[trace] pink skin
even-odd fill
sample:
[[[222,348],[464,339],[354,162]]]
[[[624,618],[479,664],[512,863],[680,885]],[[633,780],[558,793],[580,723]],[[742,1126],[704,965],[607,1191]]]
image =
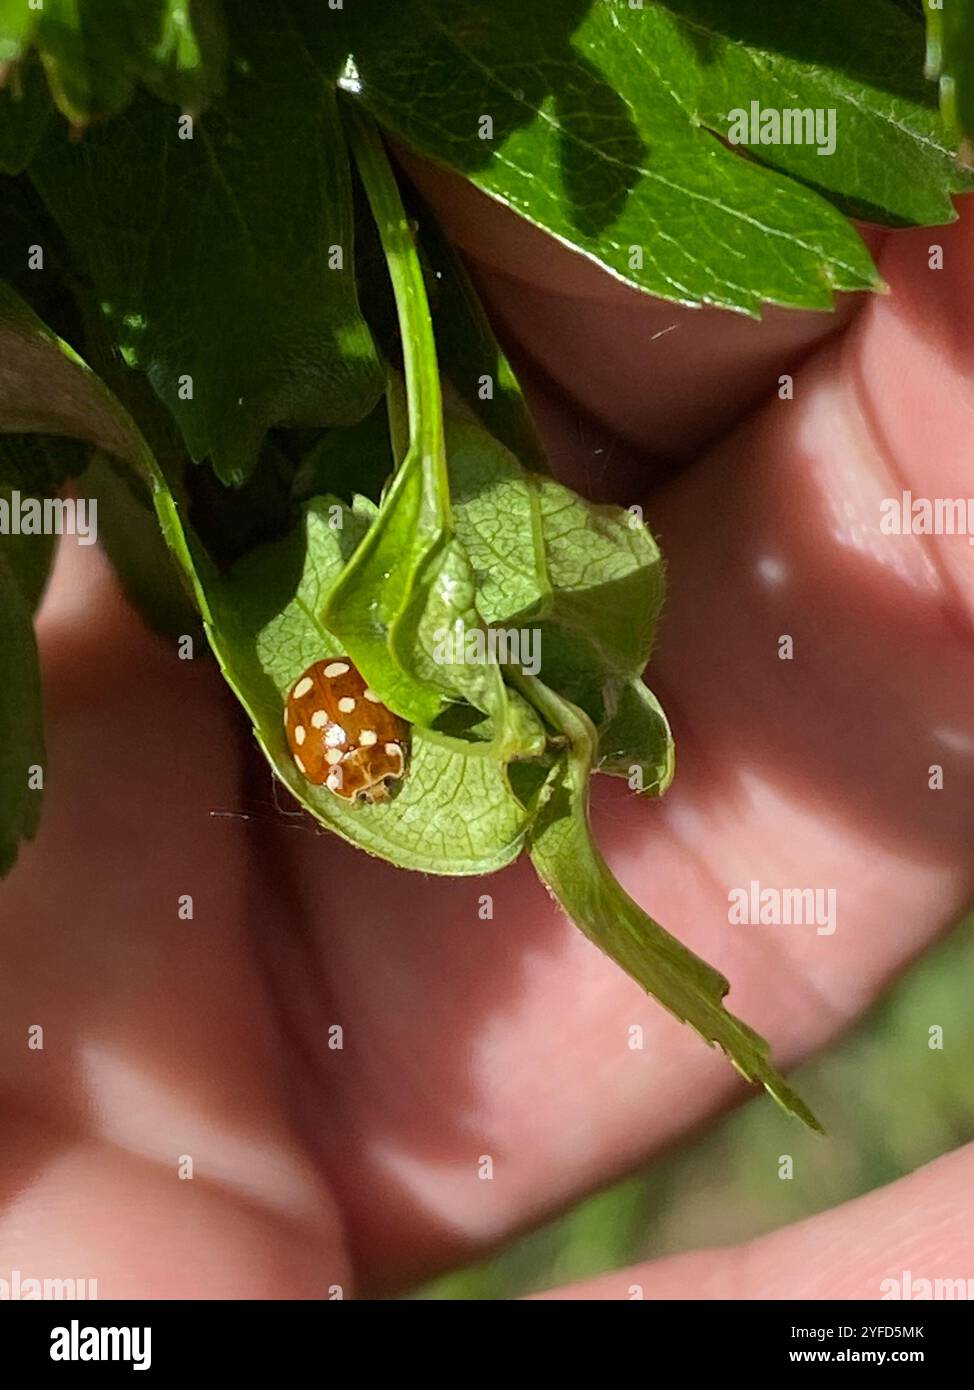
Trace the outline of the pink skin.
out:
[[[267,777],[210,662],[186,663],[140,626],[98,555],[66,544],[41,618],[50,754],[43,829],[2,891],[0,1271],[97,1277],[100,1296],[308,1296],[388,1290],[474,1255],[571,1202],[749,1094],[724,1059],[664,1013],[558,915],[525,865],[483,882],[405,876],[329,838],[207,815],[269,798]],[[642,495],[669,562],[670,597],[650,678],[673,718],[679,751],[677,783],[661,804],[636,804],[621,783],[596,787],[594,824],[615,871],[640,902],[734,981],[730,1005],[769,1038],[786,1068],[847,1028],[890,980],[952,924],[972,897],[974,820],[974,549],[965,540],[879,537],[879,499],[889,495],[966,496],[971,492],[974,224],[889,236],[880,257],[892,293],[846,306],[847,332],[807,354],[834,321],[776,313],[766,326],[682,311],[623,291],[518,229],[511,254],[508,214],[486,207],[459,229],[525,358],[543,359],[533,394],[562,473],[628,502]],[[973,1155],[965,1149],[892,1187],[738,1251],[683,1256],[567,1295],[616,1298],[642,1280],[647,1295],[875,1295],[887,1267],[969,1271]],[[750,880],[837,887],[837,933],[727,925],[727,887]],[[801,360],[792,402],[773,399],[661,491],[636,447],[596,455],[616,426],[647,453],[680,451],[690,424],[705,438]],[[604,423],[584,428],[547,379],[578,390]],[[927,790],[927,768],[944,765],[945,790]],[[944,244],[945,269],[927,269],[930,243]],[[27,1050],[27,1028],[44,1025],[44,1051]],[[777,660],[780,634],[795,638],[794,662]],[[646,1030],[642,1053],[626,1047],[632,1023]],[[178,919],[178,897],[193,894],[193,922]],[[194,1181],[177,1179],[180,1155],[193,1156]],[[478,918],[481,893],[494,894],[493,921]],[[478,1159],[493,1156],[494,1181],[478,1180]],[[344,1049],[328,1047],[332,1025],[344,1027]],[[446,216],[454,201],[434,179]]]

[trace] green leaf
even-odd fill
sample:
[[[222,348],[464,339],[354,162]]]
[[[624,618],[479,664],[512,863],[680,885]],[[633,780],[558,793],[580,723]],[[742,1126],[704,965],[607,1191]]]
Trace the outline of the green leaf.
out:
[[[358,497],[355,506],[376,525],[330,596],[325,617],[343,635],[345,651],[369,667],[369,681],[393,708],[418,711],[442,729],[459,719],[468,724],[471,712],[453,709],[443,701],[462,699],[491,717],[477,722],[478,736],[492,740],[499,761],[539,756],[545,745],[544,731],[530,707],[504,684],[498,664],[461,658],[467,643],[487,636],[482,625],[528,615],[548,599],[538,501],[516,459],[476,423],[448,414],[443,418],[446,455],[451,525],[422,538],[423,516],[441,515],[436,499],[443,484],[436,471],[419,465],[420,454],[412,449],[379,508],[363,513],[365,499]],[[397,421],[401,411],[398,378],[390,376],[390,415]],[[409,468],[414,472],[411,493],[400,481]],[[382,448],[389,455],[388,426]],[[424,509],[421,491],[430,488]]]
[[[0,878],[6,874],[15,863],[19,842],[33,837],[39,820],[42,790],[28,786],[28,769],[45,764],[40,675],[32,618],[47,582],[55,546],[54,535],[23,533],[14,522],[26,500],[44,501],[61,482],[86,466],[88,451],[74,440],[36,435],[7,435],[0,432],[0,603]],[[0,351],[5,357],[2,321],[0,317]],[[0,428],[2,432],[3,398],[0,392]]]
[[[6,381],[0,372],[0,487],[15,488],[25,495],[49,496],[68,479],[84,473],[84,495],[97,503],[98,539],[112,562],[128,596],[152,627],[169,636],[193,631],[198,622],[184,582],[160,534],[144,472],[140,470],[139,434],[95,376],[10,293],[0,286],[0,345],[9,359]],[[7,417],[15,419],[24,402],[28,402],[30,427],[41,427],[47,418],[78,437],[2,433]],[[71,412],[54,415],[38,383],[44,381],[74,404]],[[29,371],[14,374],[8,369],[23,358],[39,367],[46,360],[48,373],[31,382]],[[85,437],[113,441],[114,457],[93,452]],[[35,538],[20,538],[21,547],[38,548]],[[104,413],[108,418],[99,425],[96,418]]]
[[[125,361],[144,370],[172,412],[195,461],[209,456],[223,481],[239,484],[251,473],[264,433],[271,424],[344,425],[368,413],[383,386],[370,335],[358,308],[353,259],[350,177],[334,96],[327,80],[338,56],[309,52],[290,28],[279,0],[262,7],[234,6],[232,36],[235,59],[225,96],[196,121],[190,138],[182,138],[179,116],[144,94],[121,116],[72,144],[50,131],[29,170],[77,261],[93,284]]]
[[[75,439],[37,434],[11,435],[0,434],[0,487],[20,489],[21,493],[37,496],[52,494],[65,481],[82,473],[88,466],[90,451],[87,446]]]
[[[282,720],[285,697],[296,679],[315,661],[346,654],[345,642],[327,630],[319,615],[328,610],[327,596],[362,536],[367,522],[334,498],[316,498],[306,505],[303,525],[288,538],[256,550],[221,579],[208,583],[212,638],[226,678],[251,716],[257,736],[275,770],[303,806],[341,837],[404,868],[451,875],[487,873],[515,859],[522,848],[529,814],[513,796],[491,743],[468,743],[435,731],[414,727],[408,775],[390,802],[371,806],[349,805],[324,787],[314,787],[299,775],[288,752]]]
[[[502,767],[509,758],[527,753],[538,741],[532,736],[526,748],[519,744],[527,726],[512,718],[505,685],[496,663],[466,662],[462,645],[458,655],[450,635],[478,625],[474,572],[464,547],[455,539],[438,362],[422,272],[414,238],[388,157],[373,125],[356,112],[350,112],[349,129],[357,163],[388,266],[398,316],[405,377],[405,410],[396,378],[390,378],[390,431],[396,447],[406,447],[406,455],[381,503],[377,517],[329,593],[322,614],[323,624],[338,637],[362,674],[390,708],[413,724],[429,727],[448,712],[448,701],[463,698],[493,720],[491,747]]]
[[[43,533],[34,534],[3,528],[0,532],[0,543],[5,561],[31,613],[36,609],[40,602],[49,574],[55,546],[55,536]],[[0,512],[12,528],[14,515],[21,515],[24,502],[36,500],[43,503],[46,495],[43,491],[23,490],[0,485]],[[5,439],[0,438],[0,455],[4,453]],[[0,657],[4,650],[0,643]]]
[[[664,713],[640,679],[649,658],[664,594],[664,572],[659,550],[638,512],[588,502],[551,478],[535,478],[531,481],[538,498],[552,599],[539,625],[540,673],[545,683],[569,701],[580,706],[600,731],[598,771],[629,778],[636,764],[641,770],[642,789],[657,795],[666,789],[673,776],[673,742]]]
[[[537,499],[516,459],[476,423],[447,413],[443,426],[456,542],[448,540],[438,549],[419,541],[423,556],[414,582],[408,579],[409,560],[422,522],[416,455],[409,466],[415,470],[412,495],[400,482],[368,516],[384,520],[354,563],[364,566],[357,578],[352,570],[329,601],[328,619],[342,635],[346,652],[370,668],[369,680],[391,705],[423,714],[430,724],[448,712],[439,696],[463,697],[500,720],[498,756],[534,756],[544,745],[543,731],[520,697],[502,688],[498,670],[460,669],[443,652],[446,632],[470,632],[484,624],[512,621],[533,613],[549,596]],[[366,423],[327,435],[303,462],[297,480],[299,495],[322,494],[339,480],[347,484],[373,472],[377,458],[387,473],[392,467],[389,426],[375,411]],[[388,669],[389,638],[394,630],[396,643],[409,679]],[[410,605],[403,600],[408,587],[414,595]],[[392,381],[393,400],[399,401],[398,385]],[[386,590],[388,603],[376,598]]]
[[[58,338],[9,287],[0,282],[0,434],[26,434],[61,435],[84,440],[122,458],[136,458],[144,445],[130,418],[99,379],[71,347]]]
[[[410,441],[408,454],[379,510],[363,499],[350,508],[327,496],[305,505],[302,525],[287,537],[252,550],[222,576],[181,515],[179,479],[167,477],[132,420],[104,384],[12,292],[0,288],[0,430],[79,435],[131,465],[148,483],[164,535],[193,590],[211,644],[227,680],[248,712],[268,759],[302,805],[342,837],[403,867],[444,874],[484,874],[516,859],[533,827],[532,850],[540,875],[580,925],[667,1006],[725,1049],[736,1066],[813,1125],[814,1120],[774,1072],[761,1039],[720,1007],[727,983],[650,921],[612,880],[588,834],[584,805],[598,737],[584,713],[536,680],[509,670],[520,694],[508,696],[497,667],[450,668],[450,679],[486,713],[485,730],[412,728],[409,774],[388,804],[354,807],[299,776],[288,753],[281,711],[289,688],[310,663],[346,652],[345,642],[326,623],[334,595],[363,554],[368,562],[413,513],[389,502],[398,487],[414,487],[436,543],[410,573],[382,640],[417,680],[439,678],[421,669],[434,623],[472,610],[476,592],[468,555],[452,530],[442,437],[435,359],[414,317],[403,319]],[[646,658],[659,598],[659,560],[645,530],[616,509],[588,508],[549,479],[533,475],[553,596],[547,600],[566,633],[574,621],[589,623],[609,681]],[[10,734],[0,772],[15,791],[37,728],[29,725],[30,649],[23,620],[23,606],[6,605],[15,627],[6,639],[18,668],[15,700],[0,704]],[[553,764],[507,762],[539,753],[538,712],[570,749]],[[490,536],[501,501],[489,509],[474,487],[467,501],[469,525]],[[22,791],[10,824],[14,837],[31,830],[37,807],[24,808]],[[416,286],[417,264],[407,256],[394,269],[399,291]],[[523,484],[505,455],[500,468],[519,497]],[[606,600],[637,604],[622,617]],[[622,731],[628,739],[638,720],[628,712]],[[502,590],[503,601],[522,606],[522,597]]]
[[[43,134],[51,114],[51,109],[41,70],[38,64],[31,63],[9,75],[0,93],[0,172],[16,174],[22,171],[29,162]]]
[[[197,113],[224,90],[228,57],[228,37],[223,15],[223,0],[160,0],[127,0],[130,13],[130,30],[140,78],[155,95],[178,105],[185,111]]]
[[[16,860],[19,843],[35,835],[40,813],[41,791],[28,785],[31,767],[43,767],[45,761],[39,664],[32,622],[34,608],[46,578],[52,552],[52,538],[47,536],[18,537],[0,534],[0,709],[0,877],[7,874]],[[10,506],[10,490],[0,488],[0,508]]]
[[[189,594],[189,589],[160,533],[159,522],[153,509],[148,491],[136,493],[131,476],[106,455],[96,454],[84,476],[84,494],[98,502],[98,541],[114,567],[126,596],[152,630],[172,640],[186,634],[202,638],[202,628]]]
[[[670,785],[675,767],[672,735],[660,704],[639,678],[649,658],[664,591],[663,567],[658,549],[638,513],[589,503],[550,478],[532,478],[509,452],[476,425],[446,415],[447,454],[456,531],[475,569],[478,614],[492,626],[534,625],[545,682],[586,710],[601,731],[597,770],[632,780],[638,767],[639,790],[658,795]]]
[[[396,460],[392,452],[386,403],[382,400],[371,413],[353,426],[323,432],[311,447],[302,452],[293,481],[293,496],[301,502],[317,495],[334,494],[349,503],[356,494],[377,498],[395,468]]]
[[[33,48],[41,57],[55,102],[71,123],[82,127],[93,117],[121,110],[130,101],[139,80],[188,110],[197,110],[221,87],[225,57],[225,40],[219,0],[111,0],[46,0],[33,7],[25,0],[0,0],[0,66],[20,63]]]
[[[929,77],[939,80],[941,108],[945,122],[956,139],[974,139],[974,0],[945,0],[941,7],[935,8],[929,3],[925,6],[928,38],[926,71]],[[971,153],[968,147],[966,160],[971,164]]]
[[[149,487],[164,536],[193,589],[201,611],[205,613],[205,595],[197,579],[176,500],[150,448],[125,408],[73,349],[48,328],[10,287],[0,283],[0,435],[29,433],[64,436],[86,442],[128,464]]]
[[[534,680],[519,677],[520,686],[550,722],[570,741],[571,749],[560,761],[530,835],[530,854],[538,874],[578,927],[677,1018],[691,1025],[710,1045],[718,1045],[745,1079],[762,1084],[783,1108],[817,1131],[821,1128],[814,1116],[774,1069],[768,1045],[759,1035],[723,1007],[722,1001],[729,989],[729,982],[651,919],[617,884],[592,838],[588,822],[588,783],[596,746],[595,731],[584,713]]]
[[[664,594],[664,571],[658,547],[638,510],[628,511],[613,505],[590,503],[553,479],[537,478],[532,481],[539,498],[548,571],[555,596],[542,629],[545,635],[559,628],[567,641],[584,643],[588,654],[578,662],[580,682],[596,669],[627,677],[639,674],[648,661]]]
[[[445,428],[448,473],[457,535],[473,567],[478,614],[487,624],[512,624],[529,619],[548,606],[552,592],[547,570],[539,496],[516,457],[477,423],[447,414]]]
[[[659,702],[641,679],[635,678],[624,684],[608,686],[604,699],[610,710],[599,729],[598,757],[595,771],[625,778],[633,790],[660,796],[669,786],[675,773],[675,750],[669,723]]]
[[[405,449],[405,456],[381,502],[378,515],[331,590],[321,620],[340,640],[362,674],[392,710],[410,722],[428,727],[448,708],[444,693],[454,693],[419,640],[427,605],[435,602],[450,626],[472,607],[472,582],[463,569],[465,558],[454,549],[439,372],[424,283],[414,238],[387,155],[375,128],[358,113],[349,112],[348,129],[358,169],[387,264],[398,318],[405,379],[405,402],[395,380],[389,379],[390,427],[394,450]]]
[[[480,628],[474,570],[464,544],[453,537],[449,517],[440,504],[450,505],[430,456],[412,447],[383,499],[377,517],[323,601],[322,622],[388,705],[411,723],[429,728],[448,713],[450,702],[463,699],[492,718],[491,747],[501,769],[511,757],[534,756],[543,740],[536,721],[510,708],[508,692],[497,664],[465,661],[451,638]],[[500,531],[499,517],[493,512],[489,519],[480,514],[482,546]]]
[[[834,0],[817,7],[814,25],[800,0],[786,0],[761,20],[757,4],[653,3],[632,10],[625,0],[539,0],[527,8],[520,0],[496,0],[488,7],[467,0],[411,0],[394,8],[367,6],[345,83],[384,125],[417,150],[456,169],[488,193],[636,287],[685,304],[711,303],[756,314],[762,303],[828,308],[835,290],[877,288],[880,284],[865,246],[840,212],[796,178],[817,184],[846,205],[871,208],[890,221],[951,218],[947,193],[956,182],[938,119],[902,81],[911,35],[915,52],[919,29],[891,0],[863,0],[855,16]],[[792,148],[760,149],[795,178],[756,164],[725,147],[706,127],[724,128],[725,102],[779,104],[787,95],[789,106],[838,109],[842,140],[832,157]]]
[[[820,155],[818,139],[810,143],[764,143],[750,139],[741,146],[754,158],[822,192],[849,215],[893,225],[932,224],[953,221],[955,214],[949,193],[971,187],[956,166],[952,144],[923,75],[923,27],[917,15],[891,0],[817,0],[814,23],[810,23],[807,0],[779,0],[771,7],[762,0],[667,0],[651,9],[637,42],[642,56],[670,86],[688,115],[725,138],[732,129],[732,111],[749,112],[754,100],[762,110],[806,109],[821,112],[821,131],[828,149],[828,111],[834,111],[834,152]]]
[[[499,345],[478,296],[459,257],[424,206],[420,226],[420,243],[441,370],[470,412],[479,420],[489,434],[526,466],[542,473],[550,472],[544,451],[514,372]]]
[[[282,718],[285,696],[296,678],[312,662],[345,650],[319,619],[341,567],[375,519],[368,503],[348,509],[334,499],[315,499],[306,508],[304,525],[283,540],[255,549],[222,577],[181,515],[177,497],[132,420],[100,380],[5,287],[0,287],[0,433],[13,421],[18,431],[62,429],[87,439],[130,463],[149,482],[163,533],[192,588],[210,641],[227,681],[253,719],[258,738],[278,774],[304,806],[342,837],[403,867],[444,874],[480,874],[501,867],[519,854],[533,808],[521,804],[510,790],[503,759],[492,741],[471,742],[434,731],[414,729],[409,775],[398,794],[386,805],[349,807],[325,788],[316,789],[297,775],[286,746]],[[513,701],[509,730],[527,740],[533,716]],[[339,525],[331,526],[331,507],[337,508]]]
[[[80,326],[72,291],[73,282],[66,251],[60,232],[26,174],[15,177],[0,176],[0,280],[8,283],[27,302],[42,321],[49,324],[68,341],[81,340]]]
[[[410,450],[382,501],[379,515],[329,593],[322,620],[344,645],[344,650],[388,706],[408,721],[429,727],[444,710],[447,702],[442,690],[430,685],[416,669],[415,629],[418,615],[432,590],[450,539],[439,505],[441,494],[430,458],[417,450]],[[396,627],[400,632],[400,642],[393,646]],[[470,606],[464,601],[458,615]]]

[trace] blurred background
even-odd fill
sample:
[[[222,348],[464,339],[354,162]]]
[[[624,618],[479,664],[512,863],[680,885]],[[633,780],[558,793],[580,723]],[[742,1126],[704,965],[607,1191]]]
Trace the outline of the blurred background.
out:
[[[825,1140],[808,1132],[760,1095],[702,1137],[671,1152],[639,1174],[586,1200],[565,1216],[524,1237],[486,1263],[448,1275],[413,1293],[414,1298],[459,1300],[508,1299],[683,1249],[737,1242],[836,1205],[903,1176],[912,1169],[974,1137],[974,1011],[970,1005],[974,973],[974,913],[940,947],[911,970],[853,1033],[790,1078],[829,1130]],[[781,1181],[777,1175],[779,1153],[794,1157],[794,1179]],[[929,1048],[929,1029],[937,1024],[943,1029],[943,1051]]]

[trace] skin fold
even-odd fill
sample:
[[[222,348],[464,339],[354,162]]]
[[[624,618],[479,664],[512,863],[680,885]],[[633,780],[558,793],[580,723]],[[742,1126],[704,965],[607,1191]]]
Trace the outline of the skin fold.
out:
[[[483,882],[407,875],[273,812],[270,777],[210,660],[183,661],[127,607],[102,556],[67,540],[40,617],[49,753],[43,825],[0,893],[0,1272],[97,1278],[99,1297],[308,1297],[386,1293],[490,1250],[749,1097],[728,1062],[660,1009],[560,916],[525,863]],[[786,1069],[850,1027],[892,979],[954,923],[974,895],[974,550],[965,537],[881,537],[879,503],[886,496],[967,497],[974,396],[974,222],[874,238],[888,295],[847,299],[834,316],[769,312],[765,323],[659,303],[626,289],[485,200],[426,170],[422,187],[464,249],[524,377],[559,475],[592,495],[642,504],[668,561],[668,600],[649,677],[675,727],[678,778],[662,802],[647,805],[605,778],[593,788],[593,824],[615,874],[648,911],[733,980],[729,1006],[769,1038]],[[875,1297],[885,1272],[971,1273],[974,1155],[966,1148],[857,1201],[734,1250],[685,1254],[557,1295],[620,1298],[637,1281],[649,1297]],[[727,890],[750,880],[837,888],[837,932],[728,924]],[[267,820],[212,817],[211,810],[263,806]],[[794,373],[794,400],[777,399],[778,375]],[[28,1027],[44,1025],[44,1051],[27,1050]],[[928,767],[944,766],[944,790],[928,790]],[[494,894],[493,921],[479,920],[478,897]],[[178,896],[193,894],[193,921],[178,919]],[[795,660],[778,660],[780,635],[794,637]],[[646,1032],[642,1053],[626,1046],[633,1023]],[[944,269],[928,269],[930,244],[944,246]],[[494,1181],[477,1178],[480,1155],[493,1157]],[[193,1181],[177,1176],[182,1155],[193,1157]],[[344,1028],[343,1050],[328,1047],[333,1024]]]

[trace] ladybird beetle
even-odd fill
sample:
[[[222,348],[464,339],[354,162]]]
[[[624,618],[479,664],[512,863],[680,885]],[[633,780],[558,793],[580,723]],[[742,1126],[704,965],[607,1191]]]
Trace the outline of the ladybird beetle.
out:
[[[404,777],[409,730],[405,722],[387,708],[347,657],[336,657],[314,663],[296,682],[288,695],[284,713],[284,724],[290,752],[299,771],[311,784],[324,785],[345,800],[372,803],[389,801],[391,785]]]

